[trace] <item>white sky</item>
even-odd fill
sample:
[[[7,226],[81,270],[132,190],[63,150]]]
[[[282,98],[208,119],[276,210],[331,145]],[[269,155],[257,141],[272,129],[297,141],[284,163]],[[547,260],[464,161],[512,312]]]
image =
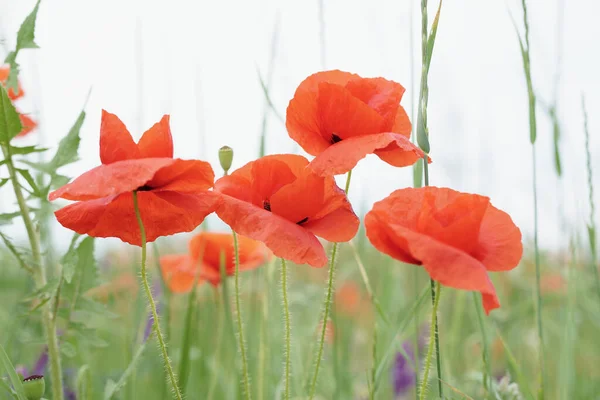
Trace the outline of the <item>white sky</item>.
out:
[[[39,12],[36,38],[41,50],[24,50],[20,57],[21,79],[29,98],[19,104],[22,110],[36,110],[42,133],[25,139],[26,144],[41,138],[46,146],[54,147],[76,118],[91,87],[78,164],[68,167],[65,172],[72,176],[99,164],[98,145],[100,114],[102,107],[120,116],[136,139],[165,113],[170,113],[177,157],[208,159],[218,174],[217,149],[226,143],[235,149],[234,168],[257,157],[264,101],[255,66],[267,75],[275,20],[279,27],[272,83],[272,97],[282,115],[297,85],[308,75],[322,68],[319,35],[318,1],[236,0],[213,1],[43,0]],[[430,170],[432,184],[489,195],[494,205],[509,212],[528,237],[532,233],[531,149],[529,143],[526,89],[517,39],[507,9],[511,9],[521,26],[520,0],[449,0],[444,2],[430,75],[429,120],[433,163]],[[567,245],[568,237],[558,224],[559,205],[562,201],[569,225],[582,227],[588,211],[580,93],[587,95],[595,171],[596,205],[600,197],[599,144],[600,119],[597,112],[600,101],[600,59],[598,48],[600,3],[594,0],[570,0],[565,2],[562,71],[559,92],[559,112],[563,126],[564,200],[557,195],[559,185],[553,170],[551,126],[542,109],[538,109],[538,159],[541,244],[546,247]],[[326,67],[350,71],[366,76],[382,76],[402,83],[408,89],[402,102],[410,113],[413,91],[411,83],[411,1],[385,1],[325,0]],[[553,90],[557,44],[557,0],[529,0],[534,85],[541,98],[550,100]],[[371,155],[354,171],[350,197],[358,212],[397,189],[412,184],[412,170],[392,168]],[[36,2],[31,0],[0,0],[0,28],[10,47],[14,46],[17,28]],[[269,117],[267,153],[291,152],[297,148],[275,117]],[[414,78],[420,74],[420,1],[414,0]],[[5,186],[0,192],[1,208],[12,211],[12,198]],[[431,1],[430,21],[438,2]],[[66,237],[67,231],[59,228],[59,237]]]

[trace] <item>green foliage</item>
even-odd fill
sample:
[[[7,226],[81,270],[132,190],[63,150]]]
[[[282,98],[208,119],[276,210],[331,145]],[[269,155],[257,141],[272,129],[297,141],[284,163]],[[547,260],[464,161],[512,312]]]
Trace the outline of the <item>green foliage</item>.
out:
[[[21,379],[20,379],[15,370],[4,348],[0,344],[0,362],[2,363],[4,371],[9,375],[9,378],[16,397],[19,400],[27,400]]]
[[[19,65],[16,61],[19,51],[25,49],[34,49],[39,47],[35,42],[35,28],[38,10],[41,0],[38,0],[33,10],[24,20],[17,34],[17,41],[15,50],[8,54],[5,60],[10,66],[10,73],[7,82],[7,87],[11,88],[16,92],[18,89],[18,81]]]
[[[18,114],[8,95],[6,88],[0,85],[0,145],[7,146],[11,140],[22,131],[22,125]]]

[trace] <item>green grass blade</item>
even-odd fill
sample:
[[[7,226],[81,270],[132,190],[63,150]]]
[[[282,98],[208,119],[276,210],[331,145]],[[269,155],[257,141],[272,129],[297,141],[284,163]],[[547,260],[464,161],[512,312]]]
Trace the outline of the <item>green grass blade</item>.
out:
[[[16,393],[18,400],[27,400],[21,380],[15,370],[13,365],[10,360],[4,348],[0,344],[0,360],[2,363],[5,371],[8,373],[10,381],[14,390]]]

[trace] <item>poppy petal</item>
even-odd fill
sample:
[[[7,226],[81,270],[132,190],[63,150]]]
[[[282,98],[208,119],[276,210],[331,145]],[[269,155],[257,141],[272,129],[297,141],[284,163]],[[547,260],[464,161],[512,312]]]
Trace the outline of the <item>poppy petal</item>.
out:
[[[23,114],[19,114],[20,120],[22,125],[22,129],[20,133],[16,136],[21,137],[22,137],[28,134],[34,130],[37,126],[37,123],[27,115]]]
[[[19,81],[17,84],[17,93],[14,92],[13,88],[9,88],[8,91],[8,95],[9,99],[13,101],[17,100],[25,95],[25,94]],[[1,69],[0,67],[0,85],[1,83],[4,87],[5,86],[8,79],[8,77],[10,73],[10,68],[6,67],[2,67]]]
[[[127,192],[131,192],[147,184],[155,175],[161,169],[175,164],[176,160],[165,158],[159,158],[155,159],[148,159],[126,160],[109,164],[101,165],[83,174],[70,183],[49,194],[50,201],[60,198],[71,200],[89,200],[102,198]]]
[[[375,110],[357,98],[347,89],[339,85],[324,82],[319,84],[318,107],[321,123],[321,135],[324,135],[324,139],[331,143],[357,136],[368,135],[380,132],[384,122],[384,118],[378,114]]]
[[[505,271],[513,269],[521,260],[523,251],[522,238],[520,230],[514,223],[508,214],[490,205],[483,219],[479,232],[478,247],[472,255],[484,264],[488,271]]]
[[[253,203],[257,205],[262,205],[264,201],[268,200],[275,193],[284,186],[296,181],[296,176],[285,162],[271,157],[264,157],[257,160],[252,163],[252,183]]]
[[[319,83],[326,82],[343,86],[350,80],[358,77],[357,75],[337,70],[319,72],[308,77],[300,84],[288,106],[286,113],[286,127],[290,137],[295,141],[308,153],[314,156],[326,149],[330,144],[329,139],[324,138],[321,134],[321,124],[318,111]]]
[[[154,191],[174,191],[191,193],[191,192],[207,190],[213,186],[214,182],[214,173],[211,165],[207,162],[196,160],[189,160],[173,159],[172,163],[158,170],[152,178],[146,185],[152,187]]]
[[[115,115],[104,110],[102,111],[100,134],[100,157],[102,164],[110,164],[119,161],[140,158],[140,152],[137,145],[133,140],[131,135],[121,120]]]
[[[346,242],[352,239],[356,234],[358,230],[360,222],[359,219],[353,211],[349,203],[347,207],[339,208],[319,219],[315,220],[310,220],[301,225],[313,234],[331,242]]]
[[[140,156],[144,158],[157,158],[162,157],[173,158],[173,142],[169,122],[170,118],[169,115],[164,115],[162,119],[143,134],[137,145],[139,149]]]
[[[323,208],[325,188],[325,178],[319,176],[312,173],[305,173],[280,189],[270,197],[270,206],[272,212],[294,223],[298,223],[314,216]]]
[[[160,265],[163,278],[172,292],[177,293],[188,293],[192,288],[195,277],[195,263],[189,255],[167,255],[160,257]]]
[[[382,117],[384,121],[383,125],[379,127],[380,131],[389,131],[394,124],[401,99],[405,91],[404,87],[398,83],[382,78],[363,78],[359,79],[350,80],[345,87],[351,94],[362,101],[377,112]]]
[[[407,239],[398,235],[388,227],[388,221],[385,215],[378,212],[374,209],[365,215],[364,221],[367,237],[373,246],[382,253],[386,254],[395,259],[410,264],[420,264],[420,261],[414,258],[409,252]]]
[[[112,196],[94,200],[82,201],[69,205],[55,212],[58,221],[65,227],[82,234],[87,234],[94,237],[116,237],[128,243],[141,246],[141,237],[133,206],[132,192],[128,192],[116,196]],[[217,198],[211,191],[198,194],[185,194],[174,192],[138,192],[138,202],[142,219],[146,232],[147,242],[151,242],[161,236],[165,236],[181,232],[189,232],[196,228],[204,219],[207,215],[213,212],[216,206]]]
[[[402,106],[399,106],[396,115],[393,126],[392,125],[391,131],[396,133],[400,133],[410,139],[412,129],[412,125],[408,116],[405,110]]]
[[[331,146],[314,158],[310,164],[310,168],[316,173],[323,176],[343,174],[354,168],[361,159],[374,152],[383,160],[395,166],[406,166],[414,164],[418,159],[423,157],[423,152],[413,144],[404,136],[400,134],[391,132],[387,132],[350,138],[339,142]]]
[[[308,264],[314,267],[322,267],[326,265],[328,260],[323,247],[315,236],[302,227],[279,216],[249,203],[223,194],[219,194],[221,200],[218,205],[216,211],[219,217],[235,231],[242,235],[264,243],[268,248],[272,250],[275,256],[283,258],[299,264]]]

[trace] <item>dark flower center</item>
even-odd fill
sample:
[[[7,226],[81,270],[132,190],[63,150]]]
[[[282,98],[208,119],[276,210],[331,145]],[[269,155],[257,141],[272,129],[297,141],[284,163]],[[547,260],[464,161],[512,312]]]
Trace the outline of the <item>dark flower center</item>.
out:
[[[333,133],[330,141],[332,145],[333,144],[334,144],[341,141],[342,140],[337,134]]]
[[[144,185],[136,189],[136,191],[151,191],[153,188],[147,185]]]
[[[270,202],[269,200],[264,200],[263,203],[263,208],[268,211],[270,212],[271,211],[271,207]]]
[[[301,225],[307,222],[309,218],[307,217],[305,217],[305,218],[297,222],[296,223],[296,224]]]

